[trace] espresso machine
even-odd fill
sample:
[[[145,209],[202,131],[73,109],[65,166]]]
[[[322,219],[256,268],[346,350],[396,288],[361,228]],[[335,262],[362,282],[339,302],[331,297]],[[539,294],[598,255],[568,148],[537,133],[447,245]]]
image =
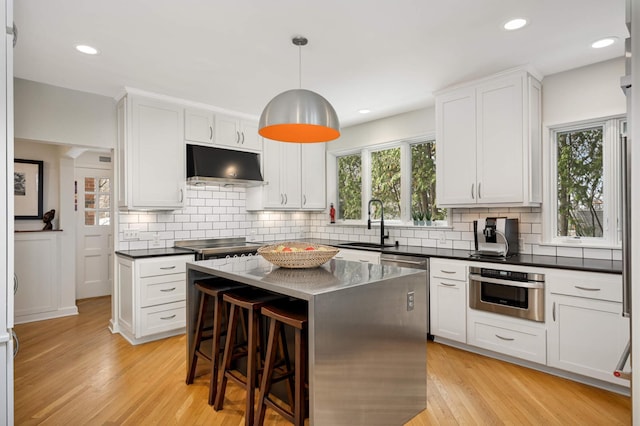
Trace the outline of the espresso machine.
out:
[[[475,251],[471,256],[478,257],[486,256],[495,257],[509,257],[518,253],[519,249],[518,219],[510,219],[503,217],[488,217],[483,221],[474,221],[474,233]]]

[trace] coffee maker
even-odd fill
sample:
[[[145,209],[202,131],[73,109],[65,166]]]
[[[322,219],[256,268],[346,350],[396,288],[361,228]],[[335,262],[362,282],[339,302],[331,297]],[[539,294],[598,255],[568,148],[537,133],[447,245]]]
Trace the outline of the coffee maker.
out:
[[[474,221],[474,235],[475,249],[474,256],[509,257],[518,253],[519,249],[518,219],[510,219],[503,217],[488,217],[483,221]]]

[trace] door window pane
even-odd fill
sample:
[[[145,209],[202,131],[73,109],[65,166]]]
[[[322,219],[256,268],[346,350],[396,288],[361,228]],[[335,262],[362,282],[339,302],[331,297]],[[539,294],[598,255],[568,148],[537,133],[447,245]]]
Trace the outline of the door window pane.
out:
[[[85,213],[85,225],[87,226],[91,226],[95,225],[96,216],[95,215],[95,211],[86,210]]]
[[[110,210],[111,190],[109,178],[98,178],[86,177],[84,181],[84,188],[85,222],[85,226],[110,226]]]
[[[88,209],[94,209],[95,207],[95,195],[93,194],[85,194],[85,208]]]

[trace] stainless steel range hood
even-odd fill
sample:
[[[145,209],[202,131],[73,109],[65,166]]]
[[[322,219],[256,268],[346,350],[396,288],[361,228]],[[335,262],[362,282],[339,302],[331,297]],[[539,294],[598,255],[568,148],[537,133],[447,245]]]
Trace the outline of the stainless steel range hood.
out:
[[[187,182],[192,185],[211,183],[229,184],[245,186],[256,186],[264,184],[260,168],[259,154],[255,153],[204,146],[187,144],[186,149],[187,173]]]

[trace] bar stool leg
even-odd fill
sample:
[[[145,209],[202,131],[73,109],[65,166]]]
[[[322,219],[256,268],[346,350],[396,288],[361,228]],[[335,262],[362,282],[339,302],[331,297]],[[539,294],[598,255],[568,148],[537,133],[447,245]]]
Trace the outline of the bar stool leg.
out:
[[[224,354],[221,368],[223,373],[219,379],[217,393],[214,402],[214,410],[219,411],[223,406],[224,398],[227,382],[227,378],[224,372],[230,368],[232,359],[232,349],[235,342],[235,335],[238,318],[239,308],[234,305],[231,305],[227,327],[227,333]]]
[[[212,364],[208,404],[213,405],[215,401],[216,393],[218,384],[219,360],[220,345],[223,311],[225,309],[223,300],[221,295],[215,298],[215,311],[213,329],[212,360]],[[229,339],[229,332],[227,332],[227,339]]]
[[[199,312],[198,317],[196,324],[196,335],[194,338],[192,347],[190,348],[189,359],[189,367],[187,376],[186,380],[186,384],[192,384],[194,379],[197,365],[197,357],[196,352],[199,348],[198,347],[199,343],[202,339],[203,330],[202,323],[204,320],[203,316],[204,308],[206,303],[207,295],[201,293],[200,296]]]
[[[278,346],[276,335],[277,337],[281,324],[277,321],[271,318],[269,327],[268,342],[260,390],[258,401],[258,412],[256,418],[255,425],[263,425],[265,416],[266,408],[264,401],[268,394],[272,380],[272,375],[268,373],[273,370],[275,363],[277,344]]]
[[[295,329],[295,366],[296,370],[295,379],[295,393],[294,424],[297,426],[301,426],[304,424],[305,414],[305,391],[306,361],[306,350],[302,349],[306,347],[306,340],[307,342],[306,330]]]
[[[253,425],[254,415],[255,389],[256,385],[257,363],[259,360],[259,356],[256,360],[259,322],[259,318],[258,313],[252,309],[248,313],[248,321],[249,331],[247,371],[247,394],[246,399],[245,424],[249,425]]]

